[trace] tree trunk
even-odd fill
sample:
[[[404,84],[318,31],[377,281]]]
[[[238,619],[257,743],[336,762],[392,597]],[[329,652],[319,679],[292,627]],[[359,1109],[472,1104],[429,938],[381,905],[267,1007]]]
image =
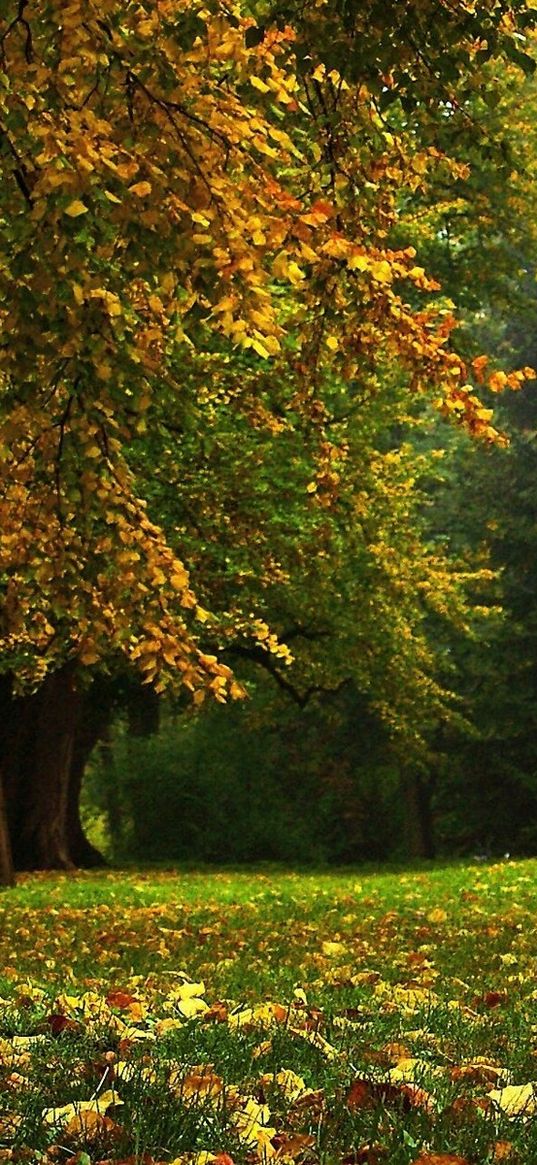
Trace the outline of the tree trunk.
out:
[[[10,838],[6,807],[3,788],[3,782],[0,773],[0,885],[7,886],[13,886],[15,881]]]
[[[406,848],[408,856],[412,858],[435,858],[435,844],[431,801],[433,788],[430,781],[416,772],[407,771],[401,773],[401,790],[404,802],[406,837]]]
[[[13,697],[11,678],[0,678],[0,769],[3,773],[8,825],[15,869],[69,869],[78,864],[96,864],[101,857],[85,838],[79,817],[79,798],[84,767],[99,733],[93,715],[85,715],[85,695],[77,688],[74,664],[66,664],[45,679],[40,689],[30,696]]]
[[[25,722],[22,745],[23,763],[19,765],[16,815],[17,827],[13,841],[15,863],[21,869],[71,869],[74,863],[70,851],[67,830],[67,816],[70,772],[81,696],[76,687],[74,666],[68,664],[46,678],[38,693],[23,700],[27,707],[21,711]]]

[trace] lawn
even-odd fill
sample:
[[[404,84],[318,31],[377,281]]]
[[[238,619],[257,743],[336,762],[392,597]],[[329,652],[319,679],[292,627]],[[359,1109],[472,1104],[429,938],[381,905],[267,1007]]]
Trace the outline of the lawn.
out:
[[[107,1162],[242,1165],[272,1161],[335,1165],[451,1165],[537,1162],[537,1011],[537,861],[463,865],[398,873],[180,870],[22,877],[17,888],[0,896],[1,929],[0,1020],[0,1161],[89,1165]]]

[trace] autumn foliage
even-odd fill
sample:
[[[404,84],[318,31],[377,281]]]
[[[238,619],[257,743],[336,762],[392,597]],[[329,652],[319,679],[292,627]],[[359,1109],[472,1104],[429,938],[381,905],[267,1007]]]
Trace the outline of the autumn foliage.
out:
[[[2,151],[0,312],[5,341],[0,352],[2,473],[0,487],[3,668],[33,687],[68,658],[88,667],[123,658],[160,688],[179,681],[191,690],[211,689],[218,699],[241,693],[228,668],[207,643],[207,611],[199,602],[189,560],[165,519],[152,513],[151,466],[142,472],[129,451],[159,416],[174,414],[183,392],[185,368],[199,404],[225,399],[230,414],[275,436],[279,429],[308,432],[314,477],[303,495],[304,508],[321,503],[330,513],[337,490],[331,464],[345,448],[345,427],[332,434],[333,402],[326,386],[341,385],[351,402],[381,393],[387,369],[397,367],[410,401],[419,393],[485,440],[497,439],[490,413],[473,390],[484,363],[469,368],[451,345],[454,315],[412,247],[391,240],[402,196],[422,191],[440,167],[448,182],[465,181],[466,165],[413,135],[410,125],[388,126],[378,90],[404,100],[413,64],[407,60],[406,73],[372,57],[368,77],[358,50],[364,14],[351,29],[331,5],[319,5],[314,19],[262,20],[239,5],[175,3],[21,1],[2,18],[0,109]],[[487,26],[490,54],[516,44],[518,9],[497,4],[492,23],[486,7],[441,5],[443,19],[460,38],[454,56],[461,71],[477,66]],[[285,649],[256,613],[237,618],[236,631],[285,658]],[[417,48],[415,91],[433,113],[446,97],[421,73]],[[525,374],[490,373],[489,388],[518,387]],[[274,385],[287,387],[277,422],[266,402]],[[339,45],[340,65],[322,59],[325,43]],[[380,30],[389,54],[389,24]],[[418,31],[429,7],[419,6]]]

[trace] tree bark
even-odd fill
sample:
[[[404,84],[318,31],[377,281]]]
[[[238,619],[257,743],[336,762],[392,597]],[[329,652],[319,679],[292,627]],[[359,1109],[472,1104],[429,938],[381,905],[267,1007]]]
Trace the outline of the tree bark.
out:
[[[404,803],[406,835],[406,847],[408,856],[412,858],[434,858],[436,852],[431,801],[432,795],[432,784],[418,773],[411,771],[401,772],[401,789]]]
[[[36,694],[22,700],[26,706],[22,711],[24,725],[17,785],[18,791],[16,810],[17,829],[12,837],[16,866],[25,869],[71,869],[74,864],[69,848],[67,829],[67,816],[70,773],[81,696],[76,686],[74,666],[67,664],[46,678],[42,686]]]
[[[0,773],[0,885],[7,886],[11,886],[15,884],[15,879],[11,848],[7,811],[4,794],[2,777]]]
[[[7,820],[15,869],[69,869],[78,864],[94,865],[103,859],[85,837],[79,816],[79,799],[84,767],[98,736],[100,718],[86,713],[87,695],[77,687],[75,666],[68,663],[46,678],[38,691],[28,696],[14,697],[10,677],[0,677],[0,769],[3,773]]]

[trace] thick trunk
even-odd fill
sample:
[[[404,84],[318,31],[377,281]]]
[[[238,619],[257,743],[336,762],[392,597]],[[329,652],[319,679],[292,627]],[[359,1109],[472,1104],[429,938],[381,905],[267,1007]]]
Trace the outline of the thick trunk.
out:
[[[70,772],[81,696],[76,687],[74,669],[71,665],[66,665],[45,679],[38,693],[21,701],[27,706],[22,711],[24,725],[21,762],[19,766],[16,817],[17,827],[12,837],[16,866],[25,869],[70,869],[74,863],[70,852],[67,825]]]
[[[0,885],[7,886],[12,886],[15,881],[10,838],[6,807],[3,789],[3,782],[0,773]]]
[[[96,864],[101,857],[85,838],[79,817],[79,798],[84,767],[98,734],[94,716],[85,714],[85,700],[77,688],[74,665],[68,664],[46,678],[38,692],[29,696],[14,698],[10,680],[4,676],[0,682],[0,768],[4,774],[8,824],[15,867],[21,869],[68,869],[78,864]]]

